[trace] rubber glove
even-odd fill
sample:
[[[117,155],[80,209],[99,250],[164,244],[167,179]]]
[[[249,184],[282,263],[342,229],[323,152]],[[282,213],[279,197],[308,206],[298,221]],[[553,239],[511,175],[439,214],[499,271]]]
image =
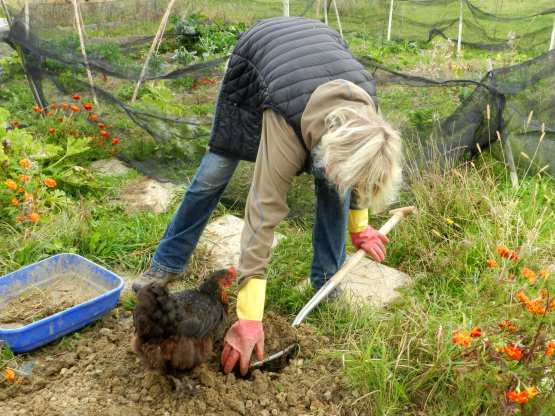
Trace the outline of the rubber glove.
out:
[[[249,367],[252,354],[254,350],[257,359],[262,361],[264,348],[264,333],[262,321],[264,309],[266,282],[261,276],[253,276],[249,280],[242,284],[237,297],[237,314],[238,320],[228,331],[224,339],[224,346],[221,358],[221,363],[225,374],[230,373],[239,361],[241,374],[246,375]]]
[[[365,209],[361,210],[349,210],[348,226],[350,233],[352,244],[358,249],[362,249],[376,261],[381,262],[385,259],[386,251],[385,244],[389,243],[389,239],[383,234],[368,225],[368,211]]]
[[[250,364],[252,354],[254,349],[257,360],[262,360],[264,353],[264,334],[262,322],[260,321],[245,320],[239,319],[228,331],[224,340],[224,346],[221,358],[221,362],[224,374],[228,374],[239,362],[240,366],[240,372],[243,376],[247,374]]]

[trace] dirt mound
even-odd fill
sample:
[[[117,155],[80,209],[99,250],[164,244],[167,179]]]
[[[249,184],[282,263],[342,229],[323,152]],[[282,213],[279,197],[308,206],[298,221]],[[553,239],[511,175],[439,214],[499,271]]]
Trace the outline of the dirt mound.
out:
[[[221,373],[217,356],[210,362],[182,375],[182,382],[187,388],[177,392],[170,381],[163,375],[146,370],[132,350],[133,325],[131,313],[119,307],[110,315],[79,333],[33,353],[18,356],[15,367],[28,368],[34,363],[32,374],[19,379],[19,384],[0,383],[0,415],[38,415],[42,416],[73,415],[209,415],[328,415],[351,414],[341,406],[350,398],[343,388],[344,383],[330,360],[315,359],[315,351],[329,344],[329,340],[316,336],[308,327],[300,328],[301,351],[299,356],[280,373],[274,373],[255,371],[249,379],[241,379],[232,374],[226,376]],[[276,314],[268,313],[265,319],[267,353],[280,349],[293,341],[295,337],[288,322]]]

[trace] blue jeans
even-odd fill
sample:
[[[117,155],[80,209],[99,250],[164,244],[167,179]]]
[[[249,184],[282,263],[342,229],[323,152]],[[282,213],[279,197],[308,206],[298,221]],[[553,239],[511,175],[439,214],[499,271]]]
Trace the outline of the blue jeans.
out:
[[[182,201],[165,232],[158,246],[151,267],[169,272],[179,273],[184,270],[214,209],[217,205],[238,164],[238,160],[218,155],[209,151],[204,156]],[[317,290],[341,267],[345,259],[345,246],[346,226],[349,204],[349,196],[342,199],[333,186],[329,185],[321,171],[315,171],[316,211],[313,233],[313,248],[314,252],[311,270],[311,282]]]

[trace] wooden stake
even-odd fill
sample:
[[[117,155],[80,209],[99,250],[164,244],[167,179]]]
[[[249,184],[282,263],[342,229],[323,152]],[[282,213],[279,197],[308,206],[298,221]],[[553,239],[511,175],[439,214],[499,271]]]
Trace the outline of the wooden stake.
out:
[[[551,35],[550,47],[549,49],[550,51],[554,49],[555,49],[555,18],[554,18],[552,34]]]
[[[328,12],[327,0],[324,0],[324,21],[327,26],[328,24]]]
[[[343,36],[342,27],[338,10],[336,2],[336,0],[331,0],[333,1],[333,5],[336,16],[338,26],[341,38],[343,39]]]
[[[503,150],[505,154],[508,167],[510,175],[511,183],[513,188],[518,188],[519,184],[518,177],[514,160],[514,158],[507,131],[503,131],[503,137],[501,137],[501,142]]]
[[[290,11],[289,0],[283,0],[283,15],[287,17],[291,16],[290,15]]]
[[[457,56],[461,56],[462,46],[462,39],[463,25],[464,5],[464,0],[460,0],[460,7],[459,26],[458,31],[457,52]]]
[[[82,22],[80,16],[78,0],[72,0],[74,11],[75,23],[77,28],[80,41],[80,46],[84,61],[93,99],[95,105],[98,105],[96,94],[94,87],[94,82],[92,74],[90,68],[86,51],[85,44],[84,36],[82,28]]]
[[[16,45],[16,50],[20,58],[24,73],[36,103],[39,107],[44,108],[45,104],[43,101],[38,87],[32,78],[27,72],[26,60],[21,47],[18,45]],[[7,7],[4,0],[0,0],[0,3],[4,11],[4,13],[10,29],[11,31],[12,21],[11,16]]]
[[[171,0],[168,5],[159,27],[156,35],[150,48],[141,71],[141,73],[136,85],[131,102],[134,103],[138,95],[140,87],[144,79],[148,65],[152,56],[156,49],[158,44],[161,40],[170,14],[174,4],[176,0]]]
[[[388,23],[387,40],[390,41],[391,41],[392,24],[394,5],[394,0],[390,0],[390,4],[389,17]]]
[[[24,25],[25,23],[25,37],[26,41],[28,41],[29,35],[30,22],[29,7],[29,3],[30,2],[26,1],[24,7],[24,16],[25,20]]]

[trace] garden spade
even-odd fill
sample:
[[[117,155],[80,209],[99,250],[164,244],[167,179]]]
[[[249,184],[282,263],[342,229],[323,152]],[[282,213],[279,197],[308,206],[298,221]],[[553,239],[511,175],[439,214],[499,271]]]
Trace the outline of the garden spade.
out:
[[[321,287],[305,305],[297,315],[292,324],[293,328],[297,328],[317,305],[331,293],[333,289],[337,287],[366,254],[365,250],[359,249],[355,254],[348,259],[337,273]],[[250,370],[259,369],[274,371],[278,371],[285,367],[290,359],[297,354],[300,349],[299,343],[295,342],[281,351],[271,354],[263,360],[255,362],[251,364]],[[417,209],[413,206],[409,206],[389,211],[390,217],[388,221],[382,225],[378,232],[386,235],[404,218],[409,215],[416,213]]]

